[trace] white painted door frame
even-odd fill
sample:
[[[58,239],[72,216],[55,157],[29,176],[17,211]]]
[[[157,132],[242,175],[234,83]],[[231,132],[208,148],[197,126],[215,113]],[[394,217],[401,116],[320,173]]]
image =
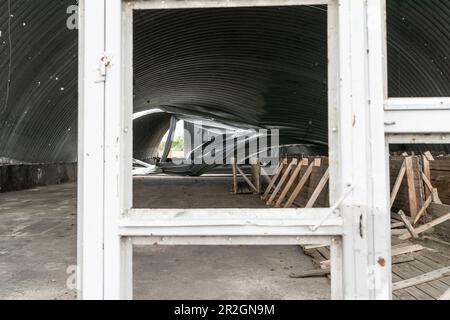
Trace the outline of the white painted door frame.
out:
[[[292,244],[327,242],[331,244],[332,266],[332,299],[391,299],[389,184],[388,180],[388,157],[386,152],[385,121],[389,138],[392,133],[415,135],[414,129],[407,129],[401,118],[388,122],[394,115],[383,108],[393,105],[387,96],[385,2],[380,0],[212,0],[160,1],[80,0],[79,133],[78,243],[79,287],[79,299],[132,299],[132,244],[158,243],[162,245],[189,244]],[[276,209],[132,210],[132,204],[132,47],[132,9],[293,5],[328,4],[329,10],[329,85],[330,199],[338,209]],[[413,115],[409,127],[422,121]],[[429,128],[423,127],[420,135],[428,134]]]

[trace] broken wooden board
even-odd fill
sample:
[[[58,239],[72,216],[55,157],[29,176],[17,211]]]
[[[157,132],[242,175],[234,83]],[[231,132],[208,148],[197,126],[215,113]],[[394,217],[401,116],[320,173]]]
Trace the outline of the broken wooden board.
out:
[[[400,210],[399,213],[398,213],[403,222],[411,236],[414,238],[418,238],[419,236],[415,229],[414,228],[411,223],[402,210]]]
[[[311,270],[295,274],[294,273],[289,275],[290,278],[307,278],[322,277],[326,276],[330,274],[330,269],[317,269],[315,270]]]
[[[450,220],[450,213],[447,214],[430,222],[415,228],[415,233],[419,234],[423,233],[440,224]],[[411,234],[407,233],[400,236],[399,239],[403,240],[407,240],[411,238]]]
[[[439,279],[446,276],[450,276],[450,267],[446,267],[441,269],[435,270],[413,278],[397,282],[393,284],[393,291],[399,290],[425,283],[435,280]]]

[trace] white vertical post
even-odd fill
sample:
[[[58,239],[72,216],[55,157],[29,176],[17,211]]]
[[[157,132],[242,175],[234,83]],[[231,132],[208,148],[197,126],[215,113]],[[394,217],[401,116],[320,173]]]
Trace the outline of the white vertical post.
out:
[[[384,90],[383,44],[385,40],[383,33],[384,6],[380,0],[339,0],[339,15],[340,85],[340,144],[341,166],[341,190],[345,190],[350,184],[353,188],[352,196],[346,199],[343,206],[344,226],[343,248],[344,294],[345,299],[389,299],[391,295],[390,291],[389,218],[388,202],[387,169],[385,165],[385,145],[383,112]]]
[[[330,177],[329,181],[330,191],[330,203],[335,203],[340,197],[339,190],[341,186],[340,167],[340,149],[339,144],[340,142],[338,133],[339,129],[339,123],[338,119],[339,113],[338,107],[339,103],[338,99],[339,77],[339,63],[338,12],[338,6],[337,2],[333,2],[328,5],[328,35],[327,39],[328,51],[328,138],[329,149],[328,152],[329,157]]]
[[[330,269],[331,275],[331,300],[342,300],[344,297],[343,292],[344,294],[343,271],[343,265],[342,260],[343,262],[342,249],[342,241],[340,237],[335,237],[331,239],[330,252],[330,259],[331,267],[330,265],[331,271]]]
[[[128,76],[131,71],[127,69],[128,63],[123,64],[125,55],[132,61],[128,54],[132,43],[127,43],[124,47],[122,40],[127,39],[127,34],[122,31],[125,25],[123,17],[122,0],[107,0],[106,5],[105,38],[106,54],[109,60],[105,85],[105,193],[104,200],[105,204],[104,223],[104,299],[132,299],[132,248],[131,241],[120,237],[118,227],[119,220],[126,210],[131,209],[131,195],[132,191],[131,178],[132,141],[131,137],[132,127],[132,101],[127,100],[130,96],[125,94],[125,90],[132,91],[129,87],[132,83]],[[130,32],[129,39],[131,36],[131,30],[126,29]]]
[[[85,299],[103,299],[104,282],[103,275],[103,234],[104,204],[103,200],[104,190],[104,93],[105,85],[101,73],[100,60],[104,51],[104,10],[105,0],[81,0],[79,9],[80,17],[79,41],[80,45],[79,90],[79,149],[78,159],[79,163],[78,178],[78,265],[79,269],[78,276],[79,280],[78,297]]]
[[[371,173],[371,178],[372,210],[368,226],[372,228],[370,243],[374,258],[374,263],[372,284],[375,288],[373,294],[375,299],[392,299],[391,240],[390,224],[391,218],[389,202],[390,196],[389,171],[389,150],[385,135],[384,120],[385,122],[384,106],[388,96],[387,57],[386,6],[386,0],[368,0],[367,13],[368,20],[367,24],[369,55],[369,111],[370,121]]]

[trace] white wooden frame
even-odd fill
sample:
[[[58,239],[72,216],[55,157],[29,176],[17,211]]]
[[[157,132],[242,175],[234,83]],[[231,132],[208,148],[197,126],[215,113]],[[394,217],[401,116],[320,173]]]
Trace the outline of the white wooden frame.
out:
[[[132,248],[133,244],[266,244],[331,243],[332,299],[390,299],[391,295],[389,195],[385,133],[386,68],[385,5],[384,0],[170,0],[162,1],[80,0],[80,9],[79,165],[78,261],[81,272],[79,276],[79,297],[85,299],[128,299],[132,297]],[[330,199],[339,210],[337,215],[328,208],[321,209],[219,210],[132,210],[131,148],[132,144],[132,9],[292,5],[308,5],[327,4],[329,9],[329,87]]]

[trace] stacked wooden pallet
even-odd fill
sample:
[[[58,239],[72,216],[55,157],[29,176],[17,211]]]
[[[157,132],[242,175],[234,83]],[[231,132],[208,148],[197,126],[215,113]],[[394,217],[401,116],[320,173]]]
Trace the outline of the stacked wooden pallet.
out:
[[[283,208],[300,207],[304,208],[323,207],[329,206],[328,197],[329,192],[328,187],[329,176],[328,159],[324,157],[320,158],[287,159],[282,160],[271,179],[262,197],[266,204],[278,208]]]
[[[399,193],[402,183],[406,183],[407,197],[408,201],[403,200],[402,204],[409,203],[409,216],[406,215],[403,209],[398,210],[397,216],[394,214],[393,218],[399,221],[393,223],[392,228],[393,235],[398,235],[400,240],[407,240],[411,238],[418,239],[421,235],[437,226],[450,220],[450,212],[434,219],[427,213],[432,204],[442,204],[439,195],[438,189],[433,186],[431,179],[430,164],[435,160],[428,151],[422,158],[415,156],[409,156],[403,157],[401,166],[400,167],[391,192],[391,209],[394,210],[396,202],[398,202]]]

